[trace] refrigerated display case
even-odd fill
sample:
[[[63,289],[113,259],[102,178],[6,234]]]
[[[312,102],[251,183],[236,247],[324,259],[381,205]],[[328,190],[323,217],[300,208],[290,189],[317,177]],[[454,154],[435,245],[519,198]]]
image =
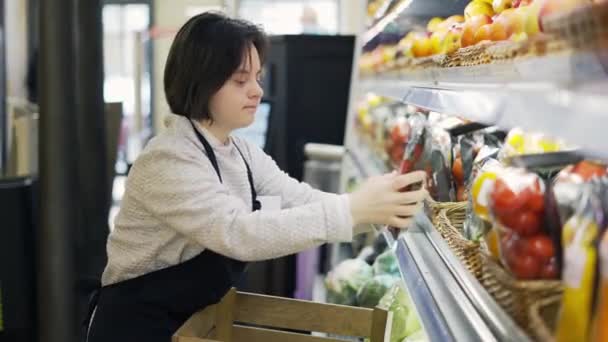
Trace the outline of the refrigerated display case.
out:
[[[608,62],[608,5],[597,2],[559,2],[550,0],[516,1],[431,1],[410,0],[406,1],[367,1],[368,19],[357,39],[345,140],[345,155],[342,168],[341,182],[343,191],[361,179],[398,169],[384,141],[374,141],[357,126],[359,104],[372,94],[390,102],[420,110],[457,116],[465,122],[480,123],[506,132],[516,127],[549,135],[576,147],[574,154],[581,158],[607,159],[608,151],[605,129],[608,125],[608,81],[606,73]],[[411,227],[396,237],[383,227],[378,227],[376,234],[383,235],[397,255],[402,279],[409,291],[430,341],[526,341],[551,339],[554,331],[531,333],[529,326],[523,327],[487,287],[487,282],[471,271],[430,218],[427,211],[416,216]],[[418,55],[412,52],[412,41],[406,42],[409,32],[423,31],[422,39],[429,39],[429,45],[434,34],[426,24],[434,17],[460,16],[452,28],[459,46],[431,51]],[[488,25],[507,23],[512,28],[511,35],[490,41],[481,41],[467,47],[463,46],[462,33],[470,23],[472,7],[476,6],[496,11],[487,16]],[[522,18],[539,23],[541,31],[527,31],[527,26],[517,27],[517,13],[524,13]],[[507,3],[514,8],[503,13],[504,9],[495,7],[499,3]],[[514,23],[503,18],[516,13]],[[560,297],[547,295],[546,302]],[[526,316],[529,308],[527,301],[524,306]],[[530,316],[531,324],[539,317]],[[369,125],[370,135],[375,126]]]

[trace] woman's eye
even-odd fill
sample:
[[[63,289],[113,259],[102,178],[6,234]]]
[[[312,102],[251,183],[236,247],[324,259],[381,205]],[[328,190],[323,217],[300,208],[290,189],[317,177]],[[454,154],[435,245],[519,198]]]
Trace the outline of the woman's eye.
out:
[[[248,82],[246,80],[242,80],[236,79],[235,82],[239,85],[244,85]]]

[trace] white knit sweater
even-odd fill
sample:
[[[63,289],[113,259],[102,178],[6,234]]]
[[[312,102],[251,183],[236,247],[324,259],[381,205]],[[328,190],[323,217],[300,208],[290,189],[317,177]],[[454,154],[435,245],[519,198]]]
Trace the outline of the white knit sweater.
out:
[[[234,136],[229,144],[223,144],[202,128],[198,127],[214,149],[222,176],[223,184],[219,179],[187,119],[171,114],[166,130],[150,141],[131,169],[119,213],[107,243],[108,263],[103,274],[102,283],[106,285],[129,279],[174,265],[194,257],[207,248],[220,254],[242,261],[256,261],[275,258],[295,253],[328,242],[347,242],[352,240],[353,224],[348,197],[321,192],[291,178],[279,169],[274,161],[256,146]],[[255,188],[259,196],[281,196],[282,211],[251,211],[251,195],[245,165],[234,144],[240,148],[252,170]]]

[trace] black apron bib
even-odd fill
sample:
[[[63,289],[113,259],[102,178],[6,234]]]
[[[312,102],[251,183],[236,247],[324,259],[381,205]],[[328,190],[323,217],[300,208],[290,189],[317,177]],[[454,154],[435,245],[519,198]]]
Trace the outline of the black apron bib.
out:
[[[175,331],[194,313],[216,303],[239,281],[246,269],[246,263],[229,258],[205,249],[201,254],[187,261],[173,266],[101,288],[92,295],[89,305],[89,313],[83,325],[85,342],[131,342],[135,341],[148,342],[169,342]],[[211,145],[190,122],[221,182],[222,178],[216,158]],[[251,170],[241,151],[236,144],[234,144],[246,165],[252,200],[252,211],[261,209],[254,186]]]

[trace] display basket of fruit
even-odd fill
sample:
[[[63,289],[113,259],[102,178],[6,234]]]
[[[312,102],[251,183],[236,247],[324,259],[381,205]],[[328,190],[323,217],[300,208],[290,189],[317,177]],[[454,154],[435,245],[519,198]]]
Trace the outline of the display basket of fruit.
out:
[[[482,261],[482,273],[480,278],[480,282],[501,307],[523,328],[532,334],[533,330],[532,323],[528,320],[529,315],[528,310],[531,305],[544,298],[560,294],[562,290],[560,281],[554,280],[543,280],[519,281],[512,276],[490,257],[481,252],[480,256]]]
[[[461,205],[441,210],[438,215],[435,226],[442,236],[450,248],[468,270],[478,279],[481,277],[482,269],[482,263],[480,253],[480,243],[468,240],[463,235],[463,227],[466,216],[466,202],[461,202]]]
[[[595,48],[599,45],[605,48],[608,40],[608,2],[599,2],[576,7],[571,11],[556,13],[543,18],[542,25],[545,32],[552,35],[567,40],[574,48]]]
[[[483,43],[462,48],[458,50],[458,57],[461,59],[460,66],[472,66],[476,65],[487,64],[491,62],[491,56],[486,51],[488,47],[492,45],[491,43]]]
[[[536,340],[545,342],[554,341],[553,332],[555,331],[555,327],[557,323],[558,312],[560,307],[561,297],[562,296],[559,295],[541,299],[535,302],[530,306],[529,312],[530,326],[533,336]]]

